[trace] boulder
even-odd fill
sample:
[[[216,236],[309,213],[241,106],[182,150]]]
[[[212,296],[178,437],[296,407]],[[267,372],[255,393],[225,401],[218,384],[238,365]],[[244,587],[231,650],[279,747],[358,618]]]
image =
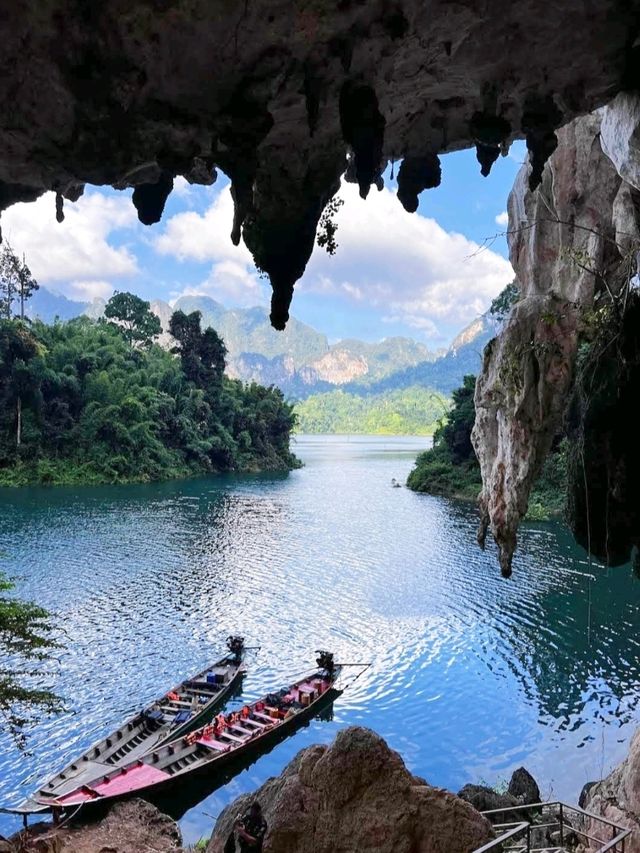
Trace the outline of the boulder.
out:
[[[508,794],[515,798],[519,802],[526,804],[539,803],[541,799],[540,789],[535,779],[523,766],[514,771],[508,786]]]
[[[269,780],[254,794],[240,797],[223,811],[216,825],[206,853],[224,853],[237,815],[243,813],[255,799],[261,804],[268,826],[263,853],[413,853],[470,853],[493,837],[491,826],[473,807],[451,793],[431,786],[408,771],[398,753],[391,750],[382,738],[366,728],[352,727],[340,732],[331,746],[313,746],[300,752],[278,777]]]
[[[632,830],[631,836],[625,841],[625,853],[640,853],[640,728],[631,740],[628,757],[603,780],[584,787],[581,796],[582,806],[585,810]],[[611,840],[611,831],[595,820],[585,819],[584,830],[588,835],[607,840]],[[598,849],[597,843],[585,848],[589,853]]]
[[[637,94],[626,92],[618,94],[615,98],[602,113],[601,138],[602,149],[613,163],[618,173],[625,181],[636,189],[640,189],[640,99]]]
[[[469,803],[477,810],[481,812],[504,808],[508,808],[519,805],[518,799],[508,793],[500,793],[492,788],[483,785],[467,784],[458,793],[458,797]]]
[[[141,853],[146,850],[155,853],[175,853],[182,850],[182,840],[180,830],[175,822],[152,805],[140,799],[134,799],[115,803],[103,818],[91,823],[62,826],[58,828],[46,823],[40,823],[18,833],[12,837],[10,850],[20,853]]]

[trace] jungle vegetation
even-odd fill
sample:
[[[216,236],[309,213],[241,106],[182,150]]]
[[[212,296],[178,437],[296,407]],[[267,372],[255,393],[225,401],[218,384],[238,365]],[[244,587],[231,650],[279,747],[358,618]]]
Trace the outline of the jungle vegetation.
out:
[[[293,411],[279,390],[232,380],[224,376],[226,348],[214,329],[202,330],[199,312],[174,312],[169,326],[177,344],[170,353],[153,342],[161,327],[146,301],[130,294],[115,294],[107,305],[104,319],[97,322],[85,317],[49,325],[16,317],[0,320],[0,485],[117,483],[158,480],[211,472],[271,470],[285,470],[298,464],[288,446],[295,419]]]
[[[304,433],[431,435],[439,422],[449,409],[450,401],[442,394],[432,389],[418,386],[414,386],[368,396],[361,396],[340,390],[314,395],[296,404],[295,409],[298,421],[298,430]]]

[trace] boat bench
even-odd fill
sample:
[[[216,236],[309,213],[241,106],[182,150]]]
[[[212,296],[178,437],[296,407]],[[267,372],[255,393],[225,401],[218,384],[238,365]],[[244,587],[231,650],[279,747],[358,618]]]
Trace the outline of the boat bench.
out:
[[[221,736],[228,738],[238,743],[244,743],[245,739],[229,733],[228,731],[224,731]]]
[[[217,740],[209,738],[210,739],[200,738],[195,742],[199,745],[216,750],[222,752],[227,751],[232,747],[228,744],[225,744]]]
[[[258,717],[263,720],[267,721],[268,723],[273,724],[276,720],[276,719],[268,715],[261,712],[255,711],[254,712],[254,716]]]

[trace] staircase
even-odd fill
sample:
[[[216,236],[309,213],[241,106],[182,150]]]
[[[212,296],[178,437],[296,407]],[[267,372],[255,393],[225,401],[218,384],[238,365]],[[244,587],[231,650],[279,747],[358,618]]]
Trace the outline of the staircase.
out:
[[[476,849],[473,853],[565,853],[571,853],[579,843],[588,848],[591,853],[625,853],[625,840],[631,835],[631,831],[606,819],[565,803],[557,802],[529,804],[483,812],[492,824],[496,833],[494,840]]]

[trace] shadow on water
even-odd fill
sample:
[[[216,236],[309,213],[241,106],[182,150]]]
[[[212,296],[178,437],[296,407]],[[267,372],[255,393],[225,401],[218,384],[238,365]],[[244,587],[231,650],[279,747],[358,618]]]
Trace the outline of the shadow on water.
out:
[[[150,795],[145,798],[176,820],[180,820],[186,812],[193,808],[240,774],[251,767],[260,759],[268,755],[281,744],[302,729],[308,728],[313,720],[307,719],[289,731],[274,733],[263,747],[258,742],[254,751],[229,763],[220,770],[213,769],[207,774],[191,778],[187,777],[179,788],[169,794],[154,796]],[[333,704],[335,700],[333,696],[330,701],[313,719],[328,722],[333,719]]]

